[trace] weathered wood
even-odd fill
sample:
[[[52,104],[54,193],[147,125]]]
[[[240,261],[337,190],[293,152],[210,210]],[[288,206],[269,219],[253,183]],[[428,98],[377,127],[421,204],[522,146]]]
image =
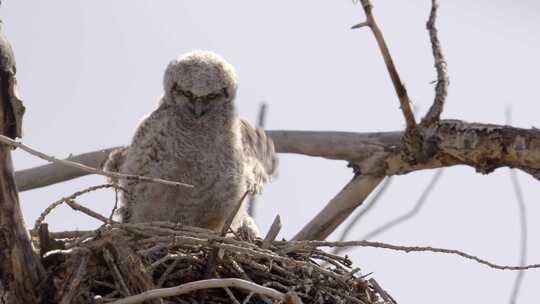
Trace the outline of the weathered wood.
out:
[[[119,237],[116,237],[107,242],[106,248],[113,258],[113,262],[116,266],[130,294],[136,294],[155,289],[156,287],[153,282],[151,275],[145,269],[139,255],[135,252]],[[162,300],[158,298],[146,301],[145,303],[162,304]]]
[[[6,303],[20,303],[29,304],[38,302],[38,292],[35,287],[39,284],[43,273],[43,269],[37,256],[32,247],[28,233],[25,226],[19,203],[18,194],[14,178],[10,147],[0,143],[0,280],[1,288],[4,292],[3,299]],[[21,135],[21,122],[24,111],[20,99],[15,100],[15,62],[11,47],[6,39],[0,31],[0,134],[14,138]]]

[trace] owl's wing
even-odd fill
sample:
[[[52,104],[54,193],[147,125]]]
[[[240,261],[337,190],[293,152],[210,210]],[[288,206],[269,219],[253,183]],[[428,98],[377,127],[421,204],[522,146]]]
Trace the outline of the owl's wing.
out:
[[[256,193],[260,192],[264,183],[270,180],[272,175],[277,170],[277,159],[275,153],[274,145],[271,139],[265,135],[264,130],[251,127],[248,122],[241,120],[241,134],[244,154],[246,158],[246,166],[250,191]]]
[[[104,171],[117,172],[121,172],[120,170],[125,162],[129,148],[130,147],[122,147],[112,151],[108,156],[104,163],[102,167]],[[118,184],[119,181],[115,179],[109,177],[109,181],[112,183]]]

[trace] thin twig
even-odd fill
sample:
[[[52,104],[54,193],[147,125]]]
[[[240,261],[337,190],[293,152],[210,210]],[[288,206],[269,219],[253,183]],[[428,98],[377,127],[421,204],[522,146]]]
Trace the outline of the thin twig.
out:
[[[112,304],[131,304],[140,303],[152,299],[175,296],[184,294],[203,289],[220,288],[238,288],[253,292],[284,302],[286,301],[286,295],[271,288],[268,288],[245,280],[233,278],[229,278],[227,279],[214,279],[202,280],[188,283],[174,287],[150,290],[139,294],[112,302]]]
[[[65,203],[72,208],[72,209],[83,213],[98,220],[104,222],[102,223],[108,224],[112,222],[106,217],[96,212],[77,203],[73,200],[66,200]]]
[[[41,224],[45,219],[48,214],[55,208],[67,201],[72,200],[84,194],[101,189],[112,188],[120,188],[116,185],[112,184],[103,184],[101,185],[93,186],[80,191],[78,191],[69,196],[62,198],[48,206],[40,215],[36,221],[34,225],[34,231],[38,231]]]
[[[444,170],[439,168],[435,173],[412,209],[406,213],[390,221],[368,233],[361,239],[366,240],[372,239],[377,236],[387,231],[395,226],[404,222],[410,219],[419,213],[434,188],[440,179]]]
[[[79,287],[86,272],[87,265],[89,258],[89,254],[84,254],[79,261],[79,266],[76,272],[73,277],[69,280],[69,284],[66,288],[65,293],[61,299],[60,304],[67,304],[72,303],[74,299],[78,292],[81,292]]]
[[[438,3],[437,0],[432,0],[432,6],[429,19],[428,20],[426,26],[429,32],[430,40],[437,73],[437,82],[435,90],[436,95],[433,103],[422,121],[422,124],[429,125],[439,120],[441,115],[448,92],[449,80],[447,63],[443,54],[438,36],[438,31],[435,25],[437,16]]]
[[[108,249],[103,249],[103,255],[104,259],[109,267],[114,278],[115,284],[121,293],[126,296],[131,296],[131,294],[114,260],[114,258],[111,253]]]
[[[193,188],[193,185],[151,177],[128,174],[124,174],[100,170],[95,168],[78,163],[63,159],[58,159],[52,156],[47,155],[32,148],[18,141],[12,139],[3,135],[0,135],[0,141],[11,146],[19,148],[33,155],[49,162],[59,164],[76,168],[83,171],[116,179],[124,179],[142,182],[153,182],[172,186]]]
[[[352,229],[359,221],[362,218],[372,209],[383,195],[390,184],[393,177],[387,177],[381,184],[377,191],[367,204],[366,203],[364,208],[358,212],[355,216],[344,229],[338,240],[339,241],[344,241],[347,237]],[[340,251],[335,251],[338,252]]]
[[[303,243],[310,246],[317,247],[366,247],[386,249],[405,252],[407,253],[414,252],[430,252],[457,255],[467,259],[475,261],[494,269],[503,270],[523,270],[540,268],[540,264],[533,264],[521,266],[512,266],[496,264],[459,250],[450,249],[427,246],[402,246],[379,242],[367,241],[363,240],[361,241],[328,242],[324,241],[309,241],[297,242],[299,243]]]
[[[416,126],[414,115],[410,106],[410,101],[406,89],[401,80],[393,61],[383,35],[376,22],[372,13],[372,5],[370,0],[360,0],[366,16],[366,21],[352,27],[353,29],[365,26],[368,26],[371,30],[375,38],[380,50],[394,87],[396,93],[399,99],[401,109],[405,119],[407,130],[413,130]]]
[[[246,191],[237,203],[233,210],[231,212],[228,216],[222,228],[221,232],[221,236],[225,236],[229,230],[234,219],[241,207],[246,197],[249,193],[249,191]]]

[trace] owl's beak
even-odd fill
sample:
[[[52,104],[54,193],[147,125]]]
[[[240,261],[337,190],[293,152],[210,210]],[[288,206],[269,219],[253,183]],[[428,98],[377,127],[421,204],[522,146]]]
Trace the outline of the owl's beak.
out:
[[[197,119],[203,116],[208,110],[208,104],[203,101],[204,100],[198,99],[194,99],[196,100],[191,101],[191,105],[190,109],[192,113]]]

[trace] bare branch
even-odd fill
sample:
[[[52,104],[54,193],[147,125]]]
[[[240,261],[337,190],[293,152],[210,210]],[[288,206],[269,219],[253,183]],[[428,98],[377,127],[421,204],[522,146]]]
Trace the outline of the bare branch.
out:
[[[418,128],[429,145],[425,146],[433,151],[431,158],[421,163],[412,164],[404,159],[399,148],[403,132],[382,132],[364,133],[321,131],[266,131],[274,142],[277,152],[300,154],[349,161],[358,165],[363,174],[387,176],[399,174],[406,174],[413,171],[459,165],[466,165],[476,168],[477,172],[488,173],[499,167],[507,166],[520,169],[532,175],[536,178],[540,178],[540,129],[523,129],[507,126],[488,124],[472,123],[456,120],[443,120],[426,128]],[[61,175],[64,165],[52,164],[48,169]],[[102,152],[97,152],[94,159],[96,165],[103,161]],[[374,159],[382,159],[375,167],[372,163]],[[65,176],[64,181],[74,176]],[[82,171],[79,176],[89,174]]]
[[[377,186],[381,182],[384,177],[378,177],[366,175],[361,175],[353,178],[312,220],[298,233],[294,236],[293,240],[322,240],[329,236],[357,207],[361,205],[368,196]]]
[[[220,288],[237,288],[257,293],[279,301],[285,302],[287,299],[286,295],[271,288],[265,287],[246,280],[231,278],[226,279],[214,279],[202,280],[188,283],[174,287],[150,290],[136,295],[112,302],[111,304],[131,304],[140,303],[152,299],[175,296],[184,294],[203,289]]]
[[[79,263],[77,270],[70,279],[65,281],[69,282],[65,287],[62,293],[63,295],[60,304],[67,304],[72,303],[75,297],[80,290],[79,288],[87,269],[88,259],[89,261],[89,255],[85,253],[78,259]]]
[[[65,203],[72,208],[72,209],[83,213],[104,223],[105,224],[114,223],[114,221],[110,221],[109,218],[106,217],[100,214],[95,212],[92,210],[81,205],[77,203],[73,200],[66,200]]]
[[[438,37],[438,32],[435,25],[437,16],[438,3],[437,0],[432,0],[432,6],[430,16],[426,26],[429,32],[430,39],[437,73],[437,82],[435,90],[436,95],[433,103],[428,112],[422,121],[422,124],[430,125],[434,122],[439,120],[441,115],[448,92],[449,80],[447,67],[447,63],[443,54]]]
[[[90,174],[88,171],[82,171],[76,167],[66,166],[56,163],[48,164],[28,169],[17,171],[15,175],[17,186],[19,191],[25,191],[47,186],[75,178],[85,175]],[[69,157],[66,160],[82,164],[91,167],[100,168],[102,164],[110,153],[121,147],[115,147],[107,149],[100,150]]]
[[[362,210],[361,209],[344,229],[342,233],[338,239],[338,241],[344,241],[347,237],[352,229],[359,221],[359,220],[363,218],[379,200],[384,194],[391,182],[392,178],[388,176],[381,184],[378,190],[373,197],[365,206]],[[333,252],[338,254],[339,249]]]
[[[265,249],[269,248],[271,244],[275,239],[280,231],[282,227],[281,220],[279,214],[275,217],[275,218],[268,232],[265,237],[261,246],[261,248]]]
[[[36,220],[33,231],[37,231],[45,219],[48,214],[55,208],[63,203],[76,198],[84,194],[101,189],[112,188],[117,188],[118,186],[111,184],[103,184],[101,185],[93,186],[80,191],[74,193],[68,197],[64,197],[53,203],[46,208],[40,215]]]
[[[154,182],[172,186],[193,188],[193,186],[184,183],[143,176],[127,174],[120,174],[120,173],[104,171],[78,163],[72,161],[59,159],[45,154],[10,138],[0,134],[0,142],[4,143],[8,145],[22,149],[30,154],[50,162],[72,167],[93,174],[97,174],[111,178],[132,180],[142,182]]]
[[[499,265],[473,255],[458,250],[441,248],[426,246],[402,246],[379,242],[367,241],[364,240],[360,241],[331,242],[323,241],[303,241],[297,242],[299,246],[302,244],[306,246],[319,247],[368,247],[386,249],[405,252],[407,253],[414,252],[426,252],[441,253],[461,256],[461,257],[478,262],[491,268],[501,270],[521,270],[536,269],[540,268],[540,264],[534,264],[519,266],[515,266]],[[295,244],[292,242],[291,246]]]
[[[410,101],[406,89],[401,80],[393,61],[383,35],[376,22],[372,13],[372,5],[370,0],[361,0],[362,5],[367,19],[366,22],[353,26],[352,29],[367,26],[371,29],[371,30],[375,38],[383,57],[386,66],[393,84],[396,93],[399,99],[401,109],[405,118],[406,124],[406,128],[409,130],[415,129],[416,125],[414,115],[410,106]]]

